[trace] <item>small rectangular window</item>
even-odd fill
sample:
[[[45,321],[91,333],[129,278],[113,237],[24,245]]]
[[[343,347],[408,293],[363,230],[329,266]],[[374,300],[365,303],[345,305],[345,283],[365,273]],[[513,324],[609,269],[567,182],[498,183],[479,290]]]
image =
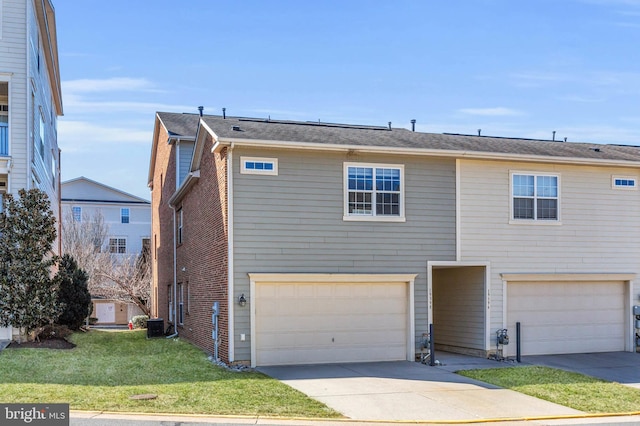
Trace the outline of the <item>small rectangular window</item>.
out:
[[[73,206],[72,208],[73,220],[76,222],[81,222],[82,218],[82,211],[81,207]]]
[[[130,220],[130,212],[129,208],[121,208],[121,223],[124,224],[128,224]]]
[[[637,190],[637,181],[635,177],[619,176],[612,176],[612,187],[615,189],[633,190]]]
[[[183,325],[184,323],[184,291],[182,283],[178,283],[177,291],[178,303],[177,317],[177,321],[179,325]]]
[[[278,175],[278,160],[273,158],[244,157],[241,157],[241,174],[255,174],[274,175]]]
[[[176,237],[177,241],[176,242],[178,245],[183,243],[183,213],[182,209],[181,209],[176,212],[176,222],[177,220],[176,227]]]

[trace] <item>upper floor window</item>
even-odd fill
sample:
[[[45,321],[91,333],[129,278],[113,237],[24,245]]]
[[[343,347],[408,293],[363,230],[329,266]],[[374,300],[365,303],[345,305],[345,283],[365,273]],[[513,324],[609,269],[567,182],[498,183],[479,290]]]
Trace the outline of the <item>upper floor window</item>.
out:
[[[45,143],[45,123],[42,111],[41,110],[39,121],[39,134],[38,149],[41,157],[44,161],[45,155],[45,151],[44,147]]]
[[[176,212],[176,239],[177,244],[182,244],[183,240],[183,213],[182,209],[181,209]]]
[[[257,174],[274,175],[278,175],[278,160],[274,158],[243,157],[241,157],[241,168],[240,172],[243,174]]]
[[[528,174],[512,173],[512,219],[517,220],[552,221],[559,221],[559,178],[557,175],[535,174]]]
[[[616,189],[637,190],[637,181],[635,177],[619,176],[612,176],[612,187]]]
[[[121,208],[121,223],[124,224],[128,224],[130,220],[130,212],[129,208]]]
[[[81,222],[82,218],[82,208],[77,206],[73,206],[72,209],[73,220],[76,222]]]
[[[127,238],[110,238],[109,241],[109,253],[114,254],[125,254],[127,251],[126,246],[127,248],[126,239]]]
[[[404,167],[399,165],[364,164],[356,163],[345,163],[345,193],[344,220],[385,220],[404,221]]]

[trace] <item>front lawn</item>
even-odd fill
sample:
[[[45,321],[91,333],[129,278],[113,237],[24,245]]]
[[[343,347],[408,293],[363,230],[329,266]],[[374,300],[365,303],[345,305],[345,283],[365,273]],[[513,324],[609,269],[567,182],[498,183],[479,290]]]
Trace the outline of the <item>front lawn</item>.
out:
[[[555,403],[589,413],[618,413],[637,412],[640,408],[640,389],[633,388],[616,383],[607,382],[596,378],[562,370],[538,366],[523,366],[517,367],[458,371],[458,374]]]
[[[70,340],[78,346],[70,350],[32,349],[6,349],[0,353],[0,400],[4,403],[69,403],[72,410],[82,410],[206,414],[215,415],[248,415],[302,417],[341,417],[337,412],[274,379],[257,372],[233,372],[212,364],[201,350],[182,340],[159,338],[147,339],[145,331],[104,332],[93,330],[87,333],[75,333]],[[158,398],[150,400],[134,400],[131,395],[155,394]]]

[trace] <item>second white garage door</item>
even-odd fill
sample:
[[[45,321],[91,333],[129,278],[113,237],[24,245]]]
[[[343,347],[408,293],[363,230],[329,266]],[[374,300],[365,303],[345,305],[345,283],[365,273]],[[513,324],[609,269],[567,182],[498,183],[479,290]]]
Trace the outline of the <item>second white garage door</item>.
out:
[[[625,283],[620,281],[600,281],[598,282],[511,282],[507,283],[508,305],[507,319],[509,333],[511,340],[508,350],[509,355],[515,355],[515,338],[516,322],[520,321],[522,330],[521,345],[523,355],[621,351],[625,350]]]
[[[255,340],[257,365],[276,365],[403,360],[407,359],[408,319],[408,286],[406,282],[389,283],[369,282],[314,282],[286,283],[257,283],[255,287]]]

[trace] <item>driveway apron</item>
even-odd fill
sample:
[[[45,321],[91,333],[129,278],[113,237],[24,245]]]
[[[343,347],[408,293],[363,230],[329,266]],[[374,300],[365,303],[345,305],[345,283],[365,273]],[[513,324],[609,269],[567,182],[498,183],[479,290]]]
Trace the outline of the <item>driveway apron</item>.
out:
[[[453,356],[444,365],[432,367],[415,362],[402,361],[390,362],[260,367],[259,371],[277,379],[355,420],[453,421],[573,415],[580,414],[579,411],[457,375],[453,371],[476,368],[487,368],[514,365],[484,359],[462,356]]]

